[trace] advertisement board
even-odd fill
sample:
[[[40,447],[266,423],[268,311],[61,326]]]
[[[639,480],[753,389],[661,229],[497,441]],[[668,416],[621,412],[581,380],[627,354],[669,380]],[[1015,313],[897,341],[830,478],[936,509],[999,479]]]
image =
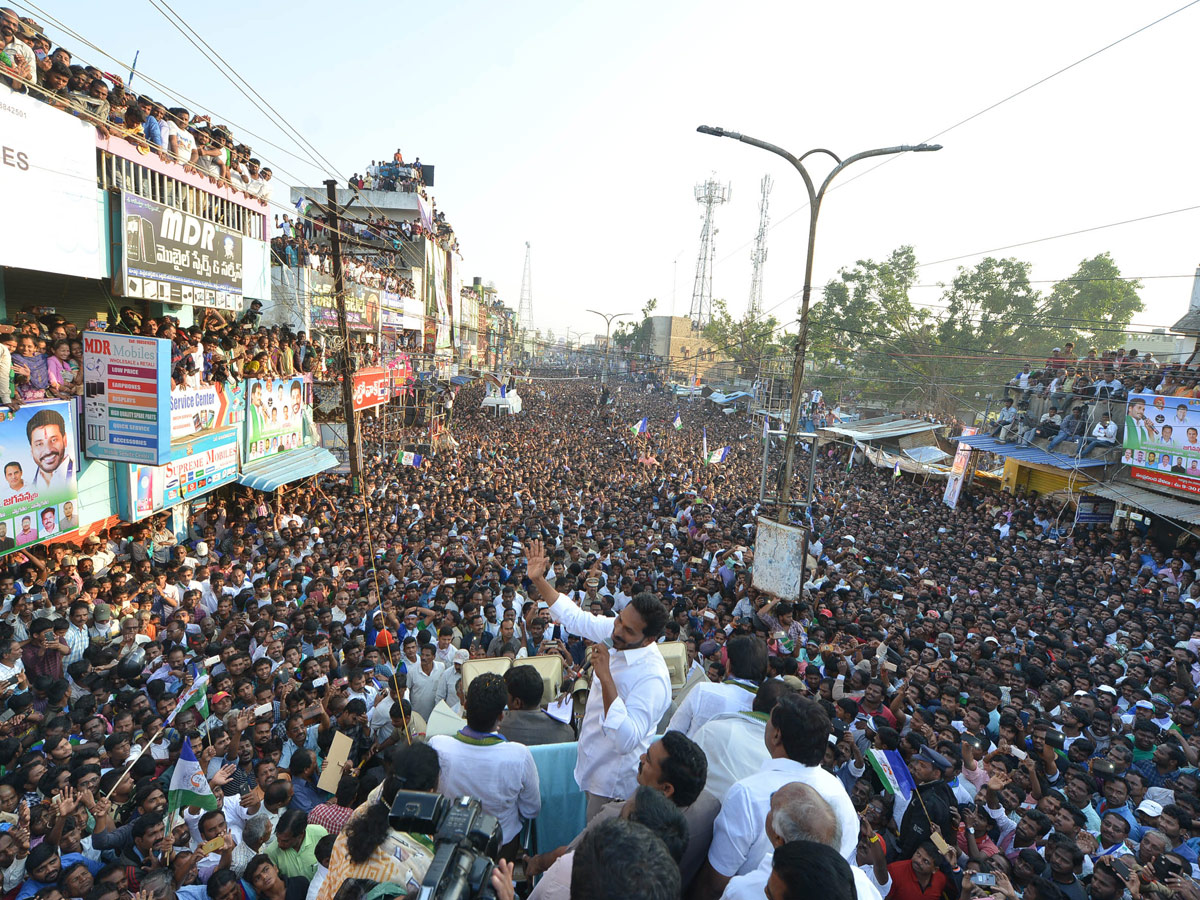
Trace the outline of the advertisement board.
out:
[[[122,225],[123,247],[121,276],[114,279],[115,292],[125,297],[181,305],[195,305],[231,310],[241,310],[243,287],[243,251],[241,234],[191,214],[130,193],[122,193]]]
[[[376,331],[380,310],[379,291],[348,281],[345,285],[345,301],[348,327],[352,330]],[[310,281],[312,327],[318,329],[335,329],[338,325],[337,311],[332,278],[322,273],[313,272]]]
[[[1112,524],[1116,511],[1116,501],[1091,495],[1084,494],[1078,498],[1075,522],[1079,524]]]
[[[388,361],[386,365],[391,374],[392,386],[392,395],[398,397],[405,390],[413,385],[415,381],[415,373],[411,358],[408,354],[400,354],[394,358]]]
[[[75,437],[77,433],[72,400],[23,405],[16,412],[6,409],[0,414],[0,463],[3,467],[3,479],[0,483],[0,555],[43,540],[77,530],[80,525],[78,490],[79,455]]]
[[[170,340],[101,332],[84,332],[84,449],[88,458],[162,466],[170,459],[171,421],[170,373],[171,345]]]
[[[0,218],[0,265],[98,279],[108,275],[103,235],[105,228],[103,205],[97,186],[96,130],[92,125],[37,100],[33,96],[6,91],[0,107],[0,132],[3,136],[3,163],[0,167],[0,192],[9,214]]]
[[[944,492],[943,503],[951,508],[955,508],[959,498],[971,452],[970,447],[960,441],[953,462]],[[962,436],[966,437],[977,434],[979,430],[976,426],[963,427]]]
[[[186,440],[202,433],[228,428],[242,422],[245,414],[245,385],[241,382],[204,385],[196,389],[178,388],[171,390],[171,442],[175,443]]]
[[[1190,398],[1166,397],[1149,393],[1131,394],[1127,404],[1124,428],[1122,463],[1130,466],[1132,475],[1135,479],[1200,495],[1200,399]]]
[[[353,410],[359,411],[383,405],[388,402],[391,392],[391,373],[383,367],[370,367],[355,372],[352,379]]]
[[[253,379],[246,381],[246,436],[247,444],[244,459],[248,464],[276,453],[300,448],[303,444],[304,418],[311,418],[311,387],[300,377],[266,380]]]
[[[236,481],[239,469],[238,434],[236,428],[226,428],[172,446],[172,459],[164,466],[129,465],[118,468],[118,494],[120,515],[124,521],[137,521],[207,493],[223,484]]]

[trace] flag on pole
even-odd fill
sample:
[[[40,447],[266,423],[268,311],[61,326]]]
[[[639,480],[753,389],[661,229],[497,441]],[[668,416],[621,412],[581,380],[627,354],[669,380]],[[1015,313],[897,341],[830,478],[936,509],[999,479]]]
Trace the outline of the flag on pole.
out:
[[[680,413],[677,411],[672,423],[674,428],[679,431],[683,427]]]
[[[866,758],[880,779],[885,790],[889,793],[908,799],[917,788],[906,763],[898,751],[887,751],[875,749],[868,749]]]
[[[648,418],[644,417],[638,422],[628,427],[629,429],[634,435],[646,433],[648,429]]]
[[[899,459],[898,458],[894,464],[893,471],[893,478],[899,477],[901,473],[901,468]]]
[[[707,460],[708,456],[707,435],[706,431],[706,427],[703,427],[702,432],[702,458]]]
[[[197,707],[202,723],[206,721],[210,714],[206,691],[209,680],[207,674],[194,679],[192,686],[181,696],[179,702],[166,720],[165,725],[172,725],[179,714],[191,707]]]
[[[705,460],[707,464],[715,464],[724,462],[730,449],[729,447],[723,447],[705,455]]]
[[[174,770],[168,790],[168,821],[171,821],[175,811],[187,807],[199,807],[209,811],[217,809],[218,803],[194,753],[190,740],[185,738],[182,743],[179,759]]]
[[[764,421],[763,432],[762,436],[764,441],[768,440],[769,435],[770,423],[770,416],[764,413]]]
[[[422,455],[409,451],[399,450],[396,457],[396,462],[401,465],[417,467],[421,466],[423,459]]]

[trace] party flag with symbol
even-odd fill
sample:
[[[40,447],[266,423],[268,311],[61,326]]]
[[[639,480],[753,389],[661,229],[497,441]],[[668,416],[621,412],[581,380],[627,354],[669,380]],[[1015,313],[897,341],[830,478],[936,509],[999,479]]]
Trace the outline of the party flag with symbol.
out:
[[[175,708],[168,717],[165,724],[171,725],[180,713],[191,707],[195,707],[199,713],[201,722],[206,721],[210,714],[206,691],[209,680],[207,674],[194,679],[192,686],[185,691]]]
[[[646,433],[648,429],[648,418],[643,417],[640,421],[628,427],[634,435]]]
[[[190,740],[185,738],[182,743],[180,755],[170,782],[168,793],[168,822],[173,816],[174,811],[188,807],[197,807],[207,810],[215,810],[219,805],[194,753]]]
[[[894,464],[893,471],[893,478],[899,477],[901,473],[901,468],[900,461],[898,458]]]
[[[677,411],[676,415],[673,420],[672,424],[675,429],[678,430],[682,429],[683,426],[680,413]]]
[[[705,462],[708,464],[715,464],[724,462],[730,449],[729,447],[722,447],[705,455]]]
[[[707,460],[708,456],[707,436],[706,427],[702,427],[702,458]]]
[[[879,777],[884,789],[891,794],[909,798],[916,788],[915,782],[905,762],[899,752],[874,749],[868,749],[866,759]]]

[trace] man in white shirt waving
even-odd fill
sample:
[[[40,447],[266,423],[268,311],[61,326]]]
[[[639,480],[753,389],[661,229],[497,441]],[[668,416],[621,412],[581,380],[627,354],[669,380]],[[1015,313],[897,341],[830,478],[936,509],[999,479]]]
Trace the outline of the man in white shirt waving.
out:
[[[668,620],[668,610],[650,593],[639,594],[614,618],[590,615],[544,580],[549,564],[542,541],[533,540],[528,549],[527,569],[535,594],[549,606],[550,615],[568,631],[595,643],[592,653],[593,676],[581,728],[575,778],[587,795],[589,821],[611,799],[627,799],[636,790],[638,761],[654,738],[657,725],[672,701],[669,671],[656,643]]]

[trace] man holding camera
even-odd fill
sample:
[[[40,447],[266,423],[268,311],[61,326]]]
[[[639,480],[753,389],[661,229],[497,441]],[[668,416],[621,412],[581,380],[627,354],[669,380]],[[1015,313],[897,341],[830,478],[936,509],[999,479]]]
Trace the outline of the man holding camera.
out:
[[[656,643],[668,620],[668,611],[652,593],[639,594],[614,618],[590,615],[544,579],[550,563],[541,540],[533,540],[528,547],[527,572],[537,596],[549,606],[550,615],[568,631],[594,642],[591,655],[593,675],[580,732],[575,778],[588,797],[587,817],[590,821],[609,800],[629,798],[636,788],[638,763],[654,736],[658,724],[671,702],[670,674]]]

